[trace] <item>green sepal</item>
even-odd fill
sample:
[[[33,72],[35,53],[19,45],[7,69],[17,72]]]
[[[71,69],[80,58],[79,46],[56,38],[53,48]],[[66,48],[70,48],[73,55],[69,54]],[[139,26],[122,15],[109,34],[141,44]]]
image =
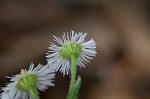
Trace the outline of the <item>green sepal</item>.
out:
[[[39,99],[37,92],[36,85],[36,80],[37,76],[33,74],[29,75],[28,75],[25,77],[20,79],[17,84],[16,87],[20,90],[25,91],[30,94],[32,95],[33,99]]]
[[[71,55],[75,55],[75,57],[78,57],[80,53],[81,49],[81,46],[82,45],[73,43],[69,45],[64,45],[62,46],[62,50],[59,52],[60,56],[61,57],[65,59],[71,60],[69,59],[71,59]]]

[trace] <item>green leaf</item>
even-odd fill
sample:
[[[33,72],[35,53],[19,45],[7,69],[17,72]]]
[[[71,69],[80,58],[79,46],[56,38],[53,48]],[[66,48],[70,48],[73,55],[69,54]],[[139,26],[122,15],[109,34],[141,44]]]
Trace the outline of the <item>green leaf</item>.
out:
[[[74,85],[75,86],[72,86],[71,91],[70,89],[68,95],[66,99],[77,99],[78,94],[81,84],[81,77],[79,75],[78,78]]]

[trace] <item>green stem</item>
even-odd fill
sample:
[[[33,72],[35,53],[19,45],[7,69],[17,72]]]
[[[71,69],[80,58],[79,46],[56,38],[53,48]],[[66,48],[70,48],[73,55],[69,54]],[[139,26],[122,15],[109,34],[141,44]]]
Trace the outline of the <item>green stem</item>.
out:
[[[39,99],[37,92],[37,90],[33,87],[29,87],[29,89],[28,90],[31,95],[32,95],[33,99]]]
[[[66,99],[77,99],[79,90],[81,85],[81,77],[79,76],[75,83],[75,84],[71,89],[68,94]]]
[[[77,68],[76,63],[76,59],[75,55],[71,55],[71,66],[72,64],[71,69],[71,78],[70,87],[69,92],[75,83],[76,77],[76,70]]]

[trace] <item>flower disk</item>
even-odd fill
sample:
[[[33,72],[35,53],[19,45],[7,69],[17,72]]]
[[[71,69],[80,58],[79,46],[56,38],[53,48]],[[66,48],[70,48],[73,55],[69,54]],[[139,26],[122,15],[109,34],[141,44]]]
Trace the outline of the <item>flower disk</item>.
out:
[[[57,37],[53,35],[54,39],[54,41],[58,43],[60,45],[57,45],[53,43],[50,44],[50,47],[47,48],[51,50],[47,53],[48,55],[46,56],[50,68],[52,68],[57,71],[59,70],[59,71],[64,74],[62,75],[66,75],[70,74],[71,68],[71,56],[74,55],[76,57],[77,61],[77,65],[80,67],[85,67],[85,65],[91,61],[88,61],[94,58],[91,58],[95,56],[97,52],[96,51],[96,42],[92,39],[86,42],[85,43],[85,38],[87,34],[88,33],[81,33],[83,32],[76,33],[73,31],[71,31],[70,35],[68,32],[63,34],[62,37],[63,38]]]
[[[37,97],[36,94],[38,93],[38,89],[39,91],[43,91],[49,87],[47,86],[54,86],[53,81],[53,80],[55,76],[54,71],[50,69],[49,70],[47,65],[43,66],[40,64],[36,67],[34,69],[34,64],[32,63],[29,68],[29,70],[21,70],[21,73],[13,76],[14,77],[8,77],[11,78],[11,83],[7,84],[5,88],[4,86],[2,89],[3,93],[2,92],[1,96],[2,94],[1,99],[33,99],[33,97]]]

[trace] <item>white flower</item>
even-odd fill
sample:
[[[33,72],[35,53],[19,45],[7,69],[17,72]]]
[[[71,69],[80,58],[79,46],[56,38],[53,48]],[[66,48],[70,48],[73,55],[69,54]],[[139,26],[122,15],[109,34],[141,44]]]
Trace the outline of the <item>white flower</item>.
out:
[[[40,64],[36,67],[34,69],[34,64],[32,63],[29,68],[29,70],[21,70],[21,73],[7,78],[11,78],[11,83],[7,84],[5,88],[4,86],[2,89],[3,93],[1,94],[1,98],[4,99],[33,99],[33,95],[37,93],[36,92],[38,93],[38,89],[39,91],[43,91],[49,87],[47,86],[54,86],[53,81],[54,75],[55,77],[54,71],[47,68],[47,65],[43,66]]]
[[[50,47],[47,48],[51,50],[46,54],[49,54],[45,57],[49,58],[47,60],[50,67],[57,71],[59,70],[59,71],[64,74],[62,75],[66,75],[70,74],[71,68],[71,55],[75,55],[77,60],[77,65],[80,67],[85,67],[85,65],[91,61],[88,61],[94,58],[91,58],[95,56],[97,52],[96,51],[96,42],[92,39],[86,42],[85,43],[85,38],[87,34],[88,33],[81,33],[83,32],[76,33],[73,31],[72,30],[69,36],[68,31],[65,35],[65,32],[62,36],[62,38],[58,37],[57,37],[53,35],[54,39],[59,45],[57,45],[53,43],[50,42]]]
[[[8,94],[4,94],[0,96],[0,99],[9,99],[9,98]]]

